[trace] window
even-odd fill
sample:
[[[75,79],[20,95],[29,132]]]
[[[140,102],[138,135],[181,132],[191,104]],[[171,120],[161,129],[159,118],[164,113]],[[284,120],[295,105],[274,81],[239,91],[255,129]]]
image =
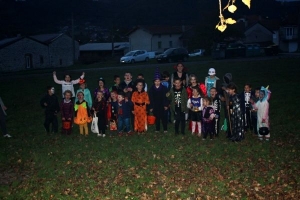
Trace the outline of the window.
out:
[[[162,42],[160,40],[158,43],[158,49],[161,49],[162,47]]]
[[[172,41],[169,41],[169,47],[172,48],[173,46],[173,45]]]

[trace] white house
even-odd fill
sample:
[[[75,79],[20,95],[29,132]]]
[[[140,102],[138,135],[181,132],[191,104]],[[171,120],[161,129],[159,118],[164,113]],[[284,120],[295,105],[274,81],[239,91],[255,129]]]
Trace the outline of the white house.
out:
[[[182,34],[184,33],[186,28],[183,26],[138,26],[133,29],[127,34],[129,38],[130,50],[135,50],[140,49],[150,51],[157,51],[161,52],[165,50],[166,49],[174,47],[182,47],[183,45],[181,39]]]

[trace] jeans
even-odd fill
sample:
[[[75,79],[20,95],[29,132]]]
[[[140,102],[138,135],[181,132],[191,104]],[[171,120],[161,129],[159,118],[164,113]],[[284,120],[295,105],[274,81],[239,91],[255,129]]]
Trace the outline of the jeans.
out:
[[[130,125],[130,118],[124,118],[121,116],[119,116],[118,119],[118,132],[123,132],[124,129],[125,132],[129,132],[131,130]],[[126,126],[125,127],[125,128],[122,127]]]

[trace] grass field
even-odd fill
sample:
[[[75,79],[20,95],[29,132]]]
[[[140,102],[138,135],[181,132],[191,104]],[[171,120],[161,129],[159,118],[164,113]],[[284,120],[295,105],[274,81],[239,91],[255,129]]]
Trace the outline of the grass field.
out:
[[[246,139],[240,143],[228,142],[223,131],[218,138],[212,141],[203,141],[193,136],[187,130],[185,136],[175,136],[173,130],[173,124],[168,124],[169,134],[155,133],[152,126],[145,135],[136,135],[129,137],[114,137],[98,138],[92,133],[87,137],[79,135],[78,127],[74,126],[72,135],[68,137],[59,134],[47,136],[42,125],[44,120],[43,111],[39,104],[39,100],[44,94],[46,85],[55,85],[57,97],[61,98],[61,86],[54,84],[50,71],[45,69],[41,75],[12,77],[0,80],[0,95],[8,108],[7,124],[9,132],[14,138],[0,138],[0,199],[300,199],[300,158],[299,109],[300,87],[299,83],[300,67],[300,59],[288,58],[287,59],[230,61],[211,61],[198,64],[190,62],[186,63],[189,73],[195,73],[202,82],[210,67],[214,67],[220,79],[226,72],[231,72],[235,83],[242,89],[244,83],[249,82],[255,87],[269,85],[272,92],[270,103],[271,141],[260,142],[252,133],[246,133]],[[144,73],[149,88],[155,70],[154,66],[145,65],[141,67],[132,68],[128,70],[121,68],[98,69],[86,71],[86,78],[89,89],[93,91],[97,85],[97,79],[101,77],[105,78],[108,86],[112,84],[112,78],[115,73],[123,76],[125,71],[131,71],[135,78],[138,73]],[[166,70],[173,72],[172,64],[168,65],[158,65],[161,71]],[[63,71],[59,70],[57,74],[59,79],[63,79]],[[72,72],[73,77],[79,77],[81,72]],[[86,68],[90,66],[82,66],[82,71]]]

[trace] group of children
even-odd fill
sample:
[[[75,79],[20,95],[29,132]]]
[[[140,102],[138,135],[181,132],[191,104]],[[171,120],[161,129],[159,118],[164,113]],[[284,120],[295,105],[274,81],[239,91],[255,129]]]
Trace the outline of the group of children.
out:
[[[170,75],[166,70],[161,74],[157,67],[155,71],[152,85],[148,88],[143,76],[143,74],[139,74],[137,80],[133,81],[131,73],[126,72],[124,76],[124,81],[121,82],[120,76],[114,75],[114,85],[110,88],[105,87],[105,81],[102,77],[98,81],[98,85],[93,94],[86,88],[86,84],[84,78],[84,72],[77,80],[71,80],[71,76],[65,75],[65,80],[58,80],[54,71],[53,78],[55,82],[62,85],[63,100],[60,105],[57,98],[54,94],[54,87],[51,86],[47,87],[47,93],[41,101],[41,106],[45,108],[45,119],[44,126],[47,132],[50,133],[50,124],[52,124],[52,132],[58,132],[57,114],[61,111],[62,127],[62,133],[71,135],[73,123],[79,125],[80,134],[88,135],[89,131],[88,125],[92,120],[92,116],[98,116],[98,127],[99,131],[98,136],[104,137],[107,128],[111,122],[117,123],[117,130],[119,135],[130,135],[135,132],[140,133],[146,132],[148,128],[147,117],[150,113],[155,116],[155,132],[160,132],[162,123],[162,129],[164,133],[168,132],[168,124],[173,118],[175,134],[185,134],[187,120],[189,123],[189,129],[193,135],[202,136],[204,141],[208,136],[212,139],[218,135],[220,130],[220,124],[221,108],[224,108],[224,126],[226,126],[227,137],[233,141],[241,141],[244,137],[246,129],[252,130],[258,135],[259,139],[263,139],[259,132],[261,127],[265,127],[269,128],[268,105],[268,101],[270,97],[270,91],[266,88],[262,88],[252,93],[250,84],[246,84],[243,92],[239,94],[236,86],[232,81],[232,77],[230,73],[223,75],[223,83],[221,84],[214,68],[209,69],[208,75],[203,83],[198,82],[197,77],[193,74],[188,75],[183,64],[179,62],[175,68],[176,70]],[[81,84],[75,95],[74,84]],[[271,134],[265,136],[267,141]]]

